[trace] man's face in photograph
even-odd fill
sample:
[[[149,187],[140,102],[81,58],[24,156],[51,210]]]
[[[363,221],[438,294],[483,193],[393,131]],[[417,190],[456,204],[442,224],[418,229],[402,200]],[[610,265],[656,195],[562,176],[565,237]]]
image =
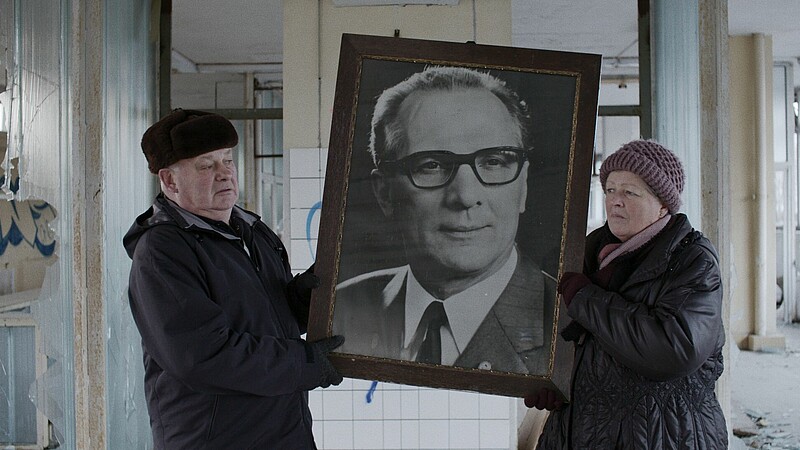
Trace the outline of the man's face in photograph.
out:
[[[527,177],[528,163],[523,157],[520,129],[502,102],[488,90],[473,88],[450,91],[414,92],[402,102],[399,117],[407,134],[408,147],[399,153],[396,160],[404,163],[403,168],[391,171],[379,170],[375,179],[375,190],[383,211],[399,225],[404,239],[408,261],[417,276],[451,279],[483,279],[495,272],[506,260],[514,245],[520,213],[524,211],[527,192]],[[459,160],[458,155],[475,155]]]

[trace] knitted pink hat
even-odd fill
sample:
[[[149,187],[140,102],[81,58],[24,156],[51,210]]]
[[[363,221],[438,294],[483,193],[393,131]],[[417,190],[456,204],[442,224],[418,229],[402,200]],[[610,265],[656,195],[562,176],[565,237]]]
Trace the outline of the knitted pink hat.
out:
[[[672,215],[678,211],[682,203],[681,196],[685,181],[685,175],[682,164],[674,153],[656,142],[651,140],[635,140],[626,144],[605,159],[600,169],[600,180],[604,191],[608,175],[614,171],[629,171],[642,178],[669,210]]]

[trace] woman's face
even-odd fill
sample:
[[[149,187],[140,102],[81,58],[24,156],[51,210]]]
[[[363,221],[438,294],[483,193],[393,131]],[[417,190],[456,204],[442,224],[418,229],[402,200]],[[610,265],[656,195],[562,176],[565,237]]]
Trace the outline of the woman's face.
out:
[[[642,179],[636,174],[626,171],[615,171],[610,173],[606,181],[605,190],[605,206],[608,224],[611,231],[617,238],[624,242],[658,220],[666,214],[668,210]]]

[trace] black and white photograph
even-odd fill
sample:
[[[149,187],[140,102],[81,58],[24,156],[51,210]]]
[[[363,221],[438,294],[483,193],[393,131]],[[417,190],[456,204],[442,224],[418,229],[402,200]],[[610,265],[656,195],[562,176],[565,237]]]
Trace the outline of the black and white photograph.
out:
[[[473,374],[515,375],[549,380],[557,370],[555,339],[559,329],[556,280],[564,265],[576,264],[574,260],[565,261],[567,222],[586,219],[569,214],[569,200],[585,198],[588,186],[570,180],[577,170],[586,171],[581,178],[589,179],[592,137],[579,148],[576,133],[581,81],[574,71],[507,66],[418,58],[361,57],[353,95],[349,129],[344,143],[332,137],[325,191],[342,190],[342,211],[331,211],[330,197],[325,197],[321,230],[328,230],[326,218],[338,217],[341,232],[333,255],[321,248],[318,258],[335,257],[325,334],[347,336],[337,353],[368,365],[396,362],[405,368],[448,369]],[[596,79],[594,98],[584,100],[596,106]],[[480,50],[475,44],[447,44],[471,46],[473,51]]]

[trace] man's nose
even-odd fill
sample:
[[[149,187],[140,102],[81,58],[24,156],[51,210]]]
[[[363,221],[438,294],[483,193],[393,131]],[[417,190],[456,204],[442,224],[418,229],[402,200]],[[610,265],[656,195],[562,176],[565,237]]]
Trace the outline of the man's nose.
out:
[[[233,166],[229,166],[223,163],[218,163],[216,171],[217,178],[221,180],[227,179],[232,177],[233,173]]]
[[[447,187],[447,198],[449,203],[456,207],[462,207],[469,208],[483,203],[484,186],[477,177],[469,164],[461,164],[456,170],[452,181]]]

